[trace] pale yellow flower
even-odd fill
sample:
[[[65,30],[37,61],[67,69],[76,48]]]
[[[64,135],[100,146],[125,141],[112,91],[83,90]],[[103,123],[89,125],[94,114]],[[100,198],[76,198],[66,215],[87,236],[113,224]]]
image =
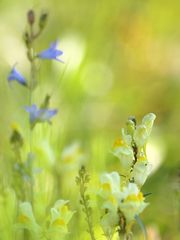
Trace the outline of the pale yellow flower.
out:
[[[42,228],[38,225],[34,216],[31,204],[28,202],[21,202],[19,206],[19,212],[17,221],[18,223],[17,225],[18,227],[27,229],[37,234],[40,233],[41,229]]]
[[[69,209],[68,205],[69,201],[62,200],[58,200],[55,204],[53,208],[51,208],[51,212],[50,229],[48,229],[52,232],[56,232],[63,233],[63,234],[68,233],[68,224],[74,213],[70,210]]]
[[[121,165],[125,170],[129,170],[131,166],[134,159],[134,155],[133,150],[130,144],[131,142],[131,136],[124,133],[124,130],[122,130],[122,138],[117,139],[114,144],[112,151],[112,154],[117,157],[120,161]]]
[[[140,187],[144,184],[152,169],[152,165],[146,161],[144,161],[138,160],[134,166],[131,176],[133,178],[134,178],[135,183]]]
[[[134,220],[135,215],[139,215],[145,208],[148,204],[143,201],[145,200],[143,195],[140,191],[135,183],[129,183],[128,186],[123,189],[123,193],[124,197],[123,201],[120,201],[119,204],[120,209],[123,213],[125,217],[127,222]]]
[[[118,173],[117,172],[114,172],[110,173],[105,173],[100,176],[100,187],[99,194],[104,200],[102,207],[104,209],[108,209],[112,211],[117,211],[118,206],[118,202],[121,198],[120,185],[120,177]]]

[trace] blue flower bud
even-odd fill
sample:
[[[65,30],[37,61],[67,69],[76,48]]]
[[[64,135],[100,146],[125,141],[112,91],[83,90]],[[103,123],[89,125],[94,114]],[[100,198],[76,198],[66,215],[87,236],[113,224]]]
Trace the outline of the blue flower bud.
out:
[[[22,74],[18,72],[14,66],[10,73],[7,79],[9,80],[7,81],[14,81],[14,80],[21,84],[22,85],[27,86],[27,84],[26,79],[21,75]]]

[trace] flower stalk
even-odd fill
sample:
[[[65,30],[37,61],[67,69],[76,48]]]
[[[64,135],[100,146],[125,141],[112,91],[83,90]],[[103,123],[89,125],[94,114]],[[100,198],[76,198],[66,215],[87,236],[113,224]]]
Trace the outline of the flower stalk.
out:
[[[89,195],[87,193],[87,184],[89,183],[90,179],[89,175],[88,175],[84,166],[83,165],[79,171],[79,176],[76,177],[76,182],[80,189],[80,204],[82,205],[82,209],[86,217],[86,221],[88,226],[88,231],[90,235],[91,239],[91,240],[95,240],[94,229],[93,231],[92,214],[92,208],[90,206],[90,202],[89,204],[90,199]]]
[[[27,57],[29,61],[30,65],[30,70],[29,89],[29,105],[33,104],[32,103],[32,97],[33,89],[35,85],[36,77],[36,70],[35,61],[33,44],[34,42],[34,30],[33,28],[35,20],[35,15],[33,10],[29,10],[27,14],[27,18],[29,25],[29,33],[26,33],[26,41],[27,53]],[[32,205],[33,205],[34,193],[33,186],[34,182],[33,177],[33,159],[28,159],[30,164],[29,165],[29,170],[31,179],[30,184],[30,189],[31,195],[30,197]],[[31,156],[32,152],[32,129],[30,126],[29,131],[29,151],[28,158]]]

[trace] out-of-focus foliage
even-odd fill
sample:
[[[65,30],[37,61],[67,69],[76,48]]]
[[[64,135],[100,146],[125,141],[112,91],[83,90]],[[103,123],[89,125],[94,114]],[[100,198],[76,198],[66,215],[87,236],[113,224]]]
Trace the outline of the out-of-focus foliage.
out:
[[[98,174],[107,171],[112,171],[118,169],[119,161],[109,153],[114,140],[119,134],[120,129],[129,115],[135,115],[139,121],[147,112],[154,112],[157,118],[150,142],[147,147],[149,158],[154,167],[153,171],[142,191],[154,193],[149,197],[150,206],[145,210],[143,217],[150,239],[170,239],[175,240],[180,238],[180,234],[178,230],[180,226],[180,184],[179,176],[180,162],[179,158],[180,154],[179,142],[180,122],[179,106],[180,102],[180,30],[179,26],[180,18],[179,12],[180,4],[178,0],[171,1],[153,0],[143,1],[109,0],[66,0],[26,1],[20,0],[14,1],[0,0],[0,33],[1,37],[0,44],[1,59],[0,66],[1,71],[0,106],[1,110],[0,119],[0,164],[1,192],[0,201],[1,205],[0,230],[5,228],[10,230],[0,234],[3,240],[13,239],[12,225],[16,214],[13,209],[16,204],[16,199],[11,188],[14,184],[21,184],[17,177],[17,183],[12,182],[14,171],[11,167],[13,162],[13,149],[9,142],[12,130],[12,122],[16,122],[23,139],[22,157],[27,158],[25,154],[28,147],[28,117],[23,108],[28,105],[28,91],[20,86],[15,81],[10,87],[6,80],[10,68],[17,62],[18,68],[25,78],[29,78],[29,68],[22,36],[26,26],[24,20],[28,9],[33,8],[39,13],[44,10],[49,12],[49,20],[45,29],[36,45],[37,53],[47,48],[48,44],[58,38],[64,54],[62,58],[65,64],[46,61],[39,65],[38,79],[39,87],[34,91],[33,100],[39,106],[42,102],[42,98],[48,93],[51,97],[51,105],[58,107],[59,111],[51,127],[47,125],[37,125],[33,133],[32,140],[35,157],[36,172],[34,174],[36,179],[35,188],[35,211],[37,222],[41,222],[47,212],[58,198],[70,200],[72,209],[77,211],[69,226],[71,232],[66,239],[89,239],[84,229],[86,229],[82,216],[79,216],[78,189],[75,183],[75,177],[82,163],[86,164],[91,174],[92,194],[97,190],[93,188],[98,181]],[[102,237],[102,232],[96,224],[99,217],[96,213],[94,219],[96,236]],[[137,226],[135,239],[144,239]],[[24,181],[28,181],[28,174],[25,168],[23,173]],[[92,199],[92,206],[96,208],[95,199]],[[77,224],[82,227],[72,228]]]

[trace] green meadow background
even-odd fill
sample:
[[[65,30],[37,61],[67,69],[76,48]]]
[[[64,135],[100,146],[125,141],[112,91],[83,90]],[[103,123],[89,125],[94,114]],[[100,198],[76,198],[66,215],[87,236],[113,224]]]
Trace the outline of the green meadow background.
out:
[[[42,11],[46,11],[50,14],[47,26],[40,37],[35,46],[37,52],[47,48],[50,42],[59,39],[59,47],[64,53],[62,57],[64,64],[53,61],[38,62],[38,73],[37,77],[39,85],[33,94],[33,103],[41,104],[46,94],[51,94],[51,106],[59,109],[58,114],[52,121],[52,125],[38,125],[33,132],[33,150],[35,154],[35,167],[42,169],[36,176],[34,203],[35,214],[40,224],[48,209],[58,198],[69,199],[71,209],[77,211],[69,225],[70,233],[66,239],[89,239],[78,202],[78,189],[74,180],[79,168],[82,163],[86,165],[91,177],[92,206],[94,207],[94,222],[97,239],[103,239],[98,224],[99,215],[95,195],[99,174],[106,171],[118,170],[119,161],[111,155],[110,151],[114,141],[120,134],[120,130],[130,115],[136,116],[138,122],[146,113],[154,112],[157,116],[148,147],[149,160],[153,163],[153,172],[143,187],[143,192],[152,192],[147,200],[151,203],[141,216],[143,221],[147,228],[149,239],[156,240],[175,240],[180,239],[180,151],[179,143],[180,127],[180,16],[180,2],[176,0],[172,1],[154,0],[68,0],[64,1],[56,0],[37,1],[9,0],[0,0],[0,90],[0,186],[1,192],[0,239],[5,240],[15,239],[10,229],[10,225],[14,220],[11,216],[11,207],[6,213],[5,208],[6,203],[5,188],[10,192],[10,205],[13,210],[13,205],[16,201],[11,189],[18,183],[12,181],[13,171],[11,166],[13,155],[9,141],[12,123],[19,125],[26,145],[28,146],[28,116],[23,107],[28,105],[28,91],[14,82],[10,87],[7,82],[7,76],[12,66],[16,63],[19,71],[28,79],[29,75],[29,64],[26,58],[26,51],[22,36],[27,27],[26,20],[26,11],[32,8],[36,11],[37,18]],[[75,143],[79,144],[80,157],[76,155],[70,163],[65,163],[62,159],[63,150],[68,146]],[[137,225],[134,229],[136,239],[144,239]],[[3,231],[2,224],[6,221],[7,232]]]

